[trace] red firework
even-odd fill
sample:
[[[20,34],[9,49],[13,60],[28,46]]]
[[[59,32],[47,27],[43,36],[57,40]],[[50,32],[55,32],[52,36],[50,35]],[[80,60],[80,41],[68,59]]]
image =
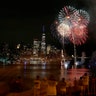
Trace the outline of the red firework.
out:
[[[72,43],[76,45],[80,45],[85,43],[88,37],[88,33],[87,28],[86,26],[81,24],[82,25],[73,26],[71,30],[72,31],[71,34],[69,38]]]

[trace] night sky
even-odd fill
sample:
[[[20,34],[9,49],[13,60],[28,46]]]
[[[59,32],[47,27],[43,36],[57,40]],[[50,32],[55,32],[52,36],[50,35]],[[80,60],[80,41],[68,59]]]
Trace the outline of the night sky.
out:
[[[87,42],[84,45],[80,46],[79,46],[78,50],[80,49],[88,52],[88,54],[91,54],[91,52],[95,50],[96,46],[96,10],[96,1],[94,0],[44,0],[46,1],[42,0],[38,1],[39,0],[35,0],[33,3],[33,1],[27,2],[29,1],[15,2],[3,2],[1,3],[0,12],[0,41],[3,42],[13,43],[12,44],[23,42],[28,43],[33,43],[33,39],[36,38],[37,38],[40,40],[41,40],[42,30],[42,26],[45,25],[46,41],[48,43],[55,44],[53,45],[59,46],[60,44],[58,41],[58,39],[54,39],[51,33],[50,26],[53,22],[58,13],[65,5],[69,5],[74,7],[78,9],[83,9],[87,11],[90,15],[90,23],[88,28],[89,34]],[[66,46],[71,46],[70,44]],[[90,48],[90,52],[89,51]]]

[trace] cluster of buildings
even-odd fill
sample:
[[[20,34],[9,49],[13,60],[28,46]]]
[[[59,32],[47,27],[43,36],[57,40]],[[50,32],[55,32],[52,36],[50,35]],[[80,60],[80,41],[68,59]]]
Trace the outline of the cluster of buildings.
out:
[[[23,48],[24,49],[22,55],[23,53],[27,53],[28,54],[29,53],[31,56],[36,57],[45,57],[50,55],[50,56],[55,54],[56,55],[59,51],[60,53],[60,49],[58,49],[54,46],[49,44],[46,44],[46,38],[45,29],[43,25],[43,31],[41,35],[41,40],[37,39],[38,38],[33,39],[33,43],[29,49],[28,47],[24,45]],[[17,47],[18,50],[20,48],[20,44],[18,44]],[[24,51],[27,50],[27,52]],[[29,50],[30,51],[28,51],[28,50]],[[26,54],[24,54],[24,55],[25,55]]]
[[[46,44],[46,38],[45,29],[43,25],[43,32],[41,34],[41,40],[40,40],[37,38],[33,39],[33,43],[28,45],[29,44],[25,44],[21,43],[15,45],[13,49],[13,47],[11,48],[10,49],[10,45],[5,42],[1,44],[0,45],[0,62],[6,63],[4,62],[8,63],[10,61],[11,64],[11,61],[14,62],[12,61],[17,60],[22,57],[26,58],[28,56],[33,57],[37,57],[37,58],[41,57],[46,58],[44,57],[49,58],[53,58],[53,57],[55,58],[56,56],[61,57],[58,55],[62,55],[60,53],[60,49],[58,49],[54,46],[49,44]]]
[[[0,62],[7,63],[11,63],[15,61],[18,62],[16,61],[20,60],[20,58],[23,58],[23,61],[27,58],[29,62],[31,59],[32,63],[33,61],[32,62],[33,58],[45,58],[49,60],[51,59],[52,60],[59,60],[57,59],[61,60],[62,58],[62,50],[58,49],[54,46],[46,43],[46,37],[44,25],[42,29],[43,31],[41,35],[41,40],[37,39],[38,38],[33,39],[33,43],[28,45],[29,44],[25,44],[27,45],[20,43],[14,46],[16,48],[12,48],[10,49],[8,44],[5,43],[1,44],[0,45]],[[64,54],[66,58],[66,60],[70,60],[74,59],[74,55],[73,57],[69,56],[65,53]],[[85,58],[86,58],[85,54],[82,54],[81,58],[80,56],[81,61],[79,62],[84,63]]]

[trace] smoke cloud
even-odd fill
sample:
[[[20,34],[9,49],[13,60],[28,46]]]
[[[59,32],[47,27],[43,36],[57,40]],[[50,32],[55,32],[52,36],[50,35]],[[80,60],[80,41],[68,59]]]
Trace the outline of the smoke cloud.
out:
[[[96,42],[96,0],[84,0],[85,5],[87,8],[85,9],[87,9],[90,16],[89,31],[88,29],[89,33],[89,38],[96,44],[95,40]]]

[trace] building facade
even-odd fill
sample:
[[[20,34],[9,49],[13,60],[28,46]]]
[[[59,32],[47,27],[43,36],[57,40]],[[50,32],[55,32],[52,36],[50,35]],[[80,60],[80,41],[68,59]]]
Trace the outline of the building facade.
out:
[[[46,53],[46,40],[45,31],[45,27],[43,25],[43,30],[41,42],[41,55],[44,55],[45,57]]]

